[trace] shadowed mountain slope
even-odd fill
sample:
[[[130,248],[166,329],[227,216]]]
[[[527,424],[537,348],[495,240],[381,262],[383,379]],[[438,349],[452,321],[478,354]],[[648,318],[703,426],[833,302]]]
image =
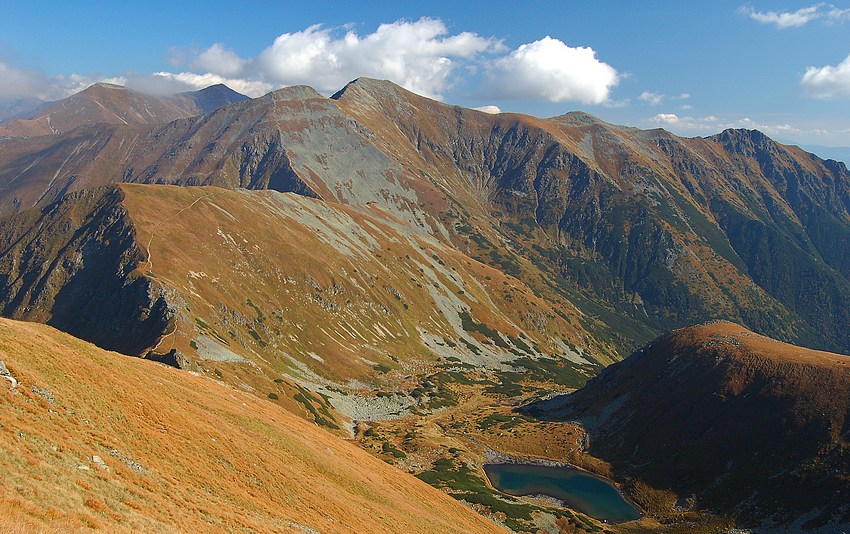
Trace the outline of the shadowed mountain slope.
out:
[[[329,99],[306,87],[285,88],[257,99],[228,105],[208,114],[163,125],[95,125],[54,136],[0,140],[0,212],[9,213],[47,204],[70,192],[117,181],[279,190],[363,208],[377,202],[415,231],[424,230],[467,255],[514,276],[559,308],[580,308],[582,327],[617,353],[625,353],[663,331],[715,318],[734,320],[769,335],[813,347],[843,352],[850,346],[850,177],[844,164],[818,158],[795,147],[778,144],[756,131],[730,130],[708,138],[683,139],[662,130],[643,131],[609,124],[581,112],[545,119],[513,114],[491,115],[429,100],[383,80],[358,79]]]
[[[744,525],[794,525],[795,529],[821,528],[825,531],[850,524],[850,441],[850,357],[805,349],[768,339],[731,323],[719,322],[679,330],[659,338],[621,362],[608,367],[578,392],[532,405],[527,410],[542,417],[579,421],[590,433],[589,453],[611,462],[620,476],[633,476],[659,488],[670,489],[682,497],[693,497],[698,506],[737,516]]]
[[[499,532],[500,528],[443,493],[321,429],[247,393],[158,364],[110,353],[46,326],[1,319],[0,324],[0,356],[13,380],[0,379],[0,474],[5,482],[0,489],[0,529],[13,531],[76,530],[94,529],[115,532],[229,532],[233,530],[291,532]]]
[[[234,90],[223,84],[217,84],[196,91],[184,92],[165,98],[173,102],[193,115],[199,115],[213,112],[220,108],[233,103],[249,100],[251,98]]]
[[[555,309],[518,280],[471,259],[423,231],[413,233],[407,225],[376,205],[360,210],[299,195],[267,191],[234,191],[212,187],[180,187],[125,184],[75,193],[41,210],[30,210],[5,219],[0,226],[0,301],[5,316],[48,323],[110,349],[164,361],[253,389],[258,395],[290,393],[289,377],[324,396],[313,400],[326,411],[310,413],[316,421],[333,428],[340,426],[328,400],[349,418],[374,417],[358,410],[356,400],[361,393],[372,399],[375,383],[399,392],[381,413],[402,413],[419,402],[408,394],[440,357],[483,369],[510,370],[512,360],[553,356],[583,376],[607,361],[590,335],[580,327],[576,309]]]
[[[530,258],[570,300],[605,303],[588,315],[600,317],[621,334],[641,329],[630,323],[641,322],[645,330],[660,331],[716,317],[734,319],[771,334],[815,346],[845,351],[849,345],[850,269],[845,259],[850,228],[850,177],[844,164],[822,160],[795,147],[779,145],[757,131],[731,130],[710,138],[683,139],[662,130],[645,131],[608,124],[581,112],[545,120],[514,114],[491,115],[430,101],[386,82],[360,79],[334,95],[341,107],[377,134],[375,143],[407,168],[415,168],[451,196],[462,229],[471,225],[488,237],[498,232],[515,250]],[[487,250],[471,251],[475,257],[486,257]]]

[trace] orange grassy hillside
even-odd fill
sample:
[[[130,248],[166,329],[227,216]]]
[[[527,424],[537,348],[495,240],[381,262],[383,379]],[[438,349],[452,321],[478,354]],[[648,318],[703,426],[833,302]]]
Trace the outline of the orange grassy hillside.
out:
[[[493,532],[499,528],[436,489],[372,457],[356,447],[254,396],[160,364],[107,352],[44,325],[4,320],[0,321],[0,356],[14,379],[0,381],[0,531],[29,531],[51,529],[161,532],[288,531],[313,532]]]

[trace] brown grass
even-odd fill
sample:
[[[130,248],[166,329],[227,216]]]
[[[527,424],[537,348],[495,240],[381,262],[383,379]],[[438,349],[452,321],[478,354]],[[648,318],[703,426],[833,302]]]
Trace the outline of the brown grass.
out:
[[[162,365],[106,352],[42,325],[1,320],[0,325],[0,356],[20,382],[16,392],[0,383],[0,475],[4,481],[0,494],[0,531],[37,531],[101,529],[112,531],[286,531],[300,524],[324,532],[347,532],[359,529],[381,532],[486,532],[498,529],[446,495],[320,429],[256,397]],[[52,392],[54,404],[32,390],[33,386]],[[94,454],[101,457],[108,470],[93,461]]]

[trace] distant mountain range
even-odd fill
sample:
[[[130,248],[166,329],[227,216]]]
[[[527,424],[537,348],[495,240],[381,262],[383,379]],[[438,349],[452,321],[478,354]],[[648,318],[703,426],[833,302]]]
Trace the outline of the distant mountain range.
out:
[[[697,503],[687,513],[760,524],[770,516],[787,525],[794,521],[770,501],[754,498],[738,508],[721,497],[735,495],[718,476],[739,483],[724,465],[759,464],[746,454],[769,454],[753,491],[768,492],[762,484],[808,488],[823,501],[831,489],[848,498],[847,488],[817,469],[788,475],[799,457],[814,462],[811,449],[780,458],[764,441],[716,456],[697,448],[711,463],[688,479],[680,475],[697,457],[678,455],[662,446],[705,433],[672,408],[678,403],[719,424],[720,439],[750,439],[707,399],[726,394],[727,382],[794,384],[762,399],[744,421],[756,426],[759,412],[784,414],[767,435],[808,435],[831,456],[825,465],[839,469],[843,419],[816,419],[827,435],[800,424],[795,405],[821,406],[815,382],[842,396],[846,385],[834,375],[842,356],[830,355],[824,380],[794,382],[823,368],[763,358],[811,351],[764,341],[733,355],[708,349],[717,335],[739,349],[760,338],[726,322],[680,331],[651,344],[652,361],[637,355],[611,367],[568,401],[580,423],[585,413],[630,410],[598,427],[587,422],[591,449],[575,450],[574,427],[559,410],[538,422],[510,411],[530,399],[581,386],[604,368],[666,332],[712,320],[732,321],[753,331],[812,349],[850,353],[850,177],[846,165],[773,140],[755,130],[729,130],[704,138],[683,139],[668,132],[612,125],[580,111],[547,120],[518,114],[489,114],[429,100],[387,81],[360,78],[327,99],[309,86],[288,87],[251,100],[223,86],[158,98],[104,83],[0,126],[0,311],[4,317],[42,322],[109,350],[159,361],[241,389],[347,437],[428,480],[516,530],[541,528],[558,520],[574,529],[604,528],[593,520],[499,498],[482,479],[483,447],[510,446],[518,455],[559,453],[621,481],[635,480]],[[654,425],[652,406],[671,406],[669,423],[688,432],[641,432]],[[696,353],[693,378],[663,374]],[[661,515],[651,510],[639,525],[655,528]],[[630,453],[647,468],[629,468]],[[824,522],[841,516],[836,504]]]
[[[812,152],[825,159],[831,159],[842,162],[846,165],[850,163],[850,147],[832,147],[813,145],[807,145],[802,147],[806,150]]]
[[[61,133],[83,126],[97,124],[159,124],[214,111],[220,107],[231,103],[247,100],[247,96],[238,93],[223,85],[215,85],[198,91],[182,93],[168,97],[158,97],[131,90],[125,87],[106,83],[98,83],[61,101],[42,104],[32,109],[15,114],[10,121],[0,124],[0,136],[35,136]],[[22,109],[26,103],[21,103],[18,107]]]

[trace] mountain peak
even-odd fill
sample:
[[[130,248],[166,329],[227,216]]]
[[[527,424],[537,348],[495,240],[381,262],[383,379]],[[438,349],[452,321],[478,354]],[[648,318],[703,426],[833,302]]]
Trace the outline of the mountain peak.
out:
[[[739,154],[750,155],[767,152],[775,152],[780,145],[761,131],[753,129],[734,129],[730,128],[707,138],[723,145],[726,149]]]
[[[604,124],[604,122],[597,117],[585,112],[579,111],[573,111],[565,114],[553,117],[550,119],[563,123],[570,123],[580,125]]]
[[[354,98],[366,96],[379,100],[383,98],[398,98],[403,95],[407,98],[414,94],[394,82],[387,80],[383,80],[365,77],[360,77],[350,82],[330,97],[335,100],[342,100],[346,98]],[[419,95],[415,95],[421,98],[426,98]]]
[[[326,98],[312,87],[307,85],[295,85],[278,89],[271,92],[266,95],[275,100],[299,100],[322,99]]]
[[[171,99],[178,103],[188,100],[195,106],[188,105],[184,106],[187,110],[204,114],[209,113],[223,106],[233,103],[251,99],[249,97],[234,90],[224,84],[215,84],[199,90],[177,94]]]
[[[764,146],[777,144],[775,141],[759,130],[755,129],[737,128],[727,128],[720,133],[710,137],[724,143],[730,143],[728,142],[739,143],[743,142],[751,144],[755,146]]]
[[[119,90],[126,91],[130,91],[127,87],[122,85],[105,82],[97,82],[84,90],[80,93],[85,93],[93,90],[100,89]]]

